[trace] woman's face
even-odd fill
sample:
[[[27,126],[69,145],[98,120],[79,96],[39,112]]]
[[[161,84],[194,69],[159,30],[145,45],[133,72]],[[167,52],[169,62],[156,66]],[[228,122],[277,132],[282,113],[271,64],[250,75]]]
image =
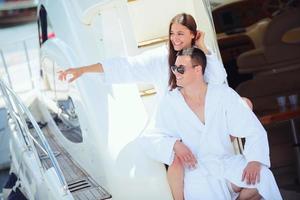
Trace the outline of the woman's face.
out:
[[[173,23],[171,26],[170,37],[170,39],[174,47],[175,52],[176,51],[179,51],[183,49],[188,48],[192,46],[192,39],[195,37],[193,33],[185,26],[177,23]]]

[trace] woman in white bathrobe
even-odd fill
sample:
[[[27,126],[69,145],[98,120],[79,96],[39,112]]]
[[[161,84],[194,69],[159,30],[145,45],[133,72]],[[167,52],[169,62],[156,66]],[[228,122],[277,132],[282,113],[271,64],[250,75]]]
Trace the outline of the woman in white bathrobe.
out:
[[[75,68],[71,68],[61,72],[59,75],[59,80],[66,80],[67,75],[72,75],[72,78],[68,81],[70,82],[75,80],[83,74],[90,72],[95,72],[104,73],[105,77],[105,81],[109,84],[118,83],[135,83],[140,82],[145,83],[149,83],[154,85],[158,95],[158,100],[164,92],[168,90],[169,82],[169,66],[175,64],[176,54],[178,51],[195,45],[202,49],[206,53],[207,59],[207,69],[204,76],[207,83],[221,84],[225,82],[226,78],[226,72],[221,62],[217,58],[216,54],[208,50],[204,43],[204,33],[197,31],[197,26],[193,16],[183,13],[177,15],[171,20],[169,28],[169,42],[168,46],[164,46],[147,51],[139,55],[132,57],[127,57],[115,58],[101,61],[101,63],[94,64],[87,66]],[[168,171],[168,175],[172,192],[175,199],[178,200],[183,199],[183,195],[181,189],[181,183],[175,189],[172,182],[176,182],[182,178],[183,174],[180,175],[177,169],[173,170],[171,166]],[[169,173],[174,171],[173,175]]]
[[[206,53],[207,59],[207,69],[204,75],[206,82],[220,84],[225,83],[227,75],[222,63],[218,59],[215,53],[209,51],[204,42],[204,32],[197,31],[197,26],[195,20],[191,15],[184,13],[176,15],[171,21],[169,28],[169,40],[168,45],[164,45],[160,47],[149,50],[139,55],[132,57],[122,57],[103,60],[99,63],[86,66],[68,69],[59,73],[59,80],[66,80],[67,75],[71,75],[73,77],[68,81],[70,82],[74,81],[82,75],[86,73],[94,72],[99,73],[104,73],[106,82],[110,84],[121,83],[149,83],[154,85],[159,95],[168,89],[169,67],[175,63],[176,53],[180,50],[195,45]]]
[[[235,91],[224,85],[207,84],[202,76],[205,57],[203,53],[193,49],[188,52],[178,56],[176,63],[172,68],[174,72],[174,84],[171,91],[167,92],[161,100],[154,121],[154,127],[150,128],[141,138],[142,146],[150,157],[169,165],[177,155],[185,165],[184,190],[185,200],[206,200],[237,199],[251,199],[282,200],[281,196],[273,175],[269,169],[270,165],[267,135],[262,125],[252,111]],[[230,136],[242,137],[246,139],[243,155],[235,155]],[[202,53],[202,61],[196,57],[190,57]],[[184,152],[185,145],[188,150]]]

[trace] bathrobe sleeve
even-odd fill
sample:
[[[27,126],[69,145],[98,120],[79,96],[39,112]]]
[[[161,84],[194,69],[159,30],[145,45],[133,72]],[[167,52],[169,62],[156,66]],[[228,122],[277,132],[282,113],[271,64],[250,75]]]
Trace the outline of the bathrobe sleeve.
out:
[[[257,161],[269,167],[270,167],[269,148],[267,134],[264,128],[258,119],[249,107],[235,91],[228,87],[228,89],[225,95],[226,99],[226,104],[227,104],[225,109],[229,134],[238,137],[245,138],[245,144],[243,154],[248,162],[253,161]]]
[[[174,145],[177,140],[180,140],[180,136],[175,129],[176,125],[171,123],[174,118],[169,116],[172,116],[172,111],[166,103],[163,98],[157,109],[152,122],[142,135],[140,138],[142,148],[144,149],[147,155],[153,159],[166,164],[169,165],[173,162],[174,156],[175,154],[173,150]]]
[[[130,57],[123,57],[107,59],[100,62],[104,68],[104,72],[105,82],[109,84],[122,83],[147,83],[158,84],[164,77],[163,75],[167,76],[168,68],[167,57],[168,59],[168,52],[166,46],[160,46],[162,47],[155,48],[144,52],[136,56]]]
[[[104,60],[100,62],[104,69],[105,82],[109,84],[120,83],[148,83],[156,85],[159,84],[166,84],[162,82],[167,82],[168,78],[169,67],[168,60],[168,51],[166,45],[146,51],[139,55],[131,57],[125,57],[115,58]],[[221,84],[225,82],[227,75],[223,65],[218,59],[215,53],[210,53],[207,57],[207,65],[204,76],[206,82],[216,84]]]
[[[206,55],[207,61],[207,66],[205,70],[204,77],[204,78],[207,83],[214,84],[221,84],[225,83],[227,76],[227,74],[222,62],[218,59],[217,54],[210,50],[209,49],[210,53],[209,55]]]

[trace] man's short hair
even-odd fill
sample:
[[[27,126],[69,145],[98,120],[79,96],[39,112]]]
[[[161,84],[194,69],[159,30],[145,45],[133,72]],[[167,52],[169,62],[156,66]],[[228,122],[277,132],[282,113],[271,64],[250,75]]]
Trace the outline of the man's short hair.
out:
[[[190,48],[184,49],[177,53],[177,56],[190,56],[193,65],[201,65],[202,67],[202,71],[203,75],[206,67],[206,65],[207,61],[205,53],[200,49],[195,47]]]

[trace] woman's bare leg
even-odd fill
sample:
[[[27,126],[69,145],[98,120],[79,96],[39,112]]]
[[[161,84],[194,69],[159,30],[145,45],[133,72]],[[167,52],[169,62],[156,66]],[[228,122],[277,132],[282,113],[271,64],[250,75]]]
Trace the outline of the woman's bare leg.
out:
[[[262,198],[259,194],[257,189],[253,188],[243,188],[240,193],[238,199],[239,200],[260,200]]]
[[[232,183],[231,184],[232,190],[237,193],[239,193],[239,195],[237,199],[240,200],[260,200],[262,198],[260,194],[259,194],[257,189],[255,188],[243,188],[239,187]]]
[[[184,168],[179,158],[175,155],[174,161],[173,162],[169,167],[167,173],[168,180],[174,200],[183,200],[184,198],[183,189],[184,191]]]

